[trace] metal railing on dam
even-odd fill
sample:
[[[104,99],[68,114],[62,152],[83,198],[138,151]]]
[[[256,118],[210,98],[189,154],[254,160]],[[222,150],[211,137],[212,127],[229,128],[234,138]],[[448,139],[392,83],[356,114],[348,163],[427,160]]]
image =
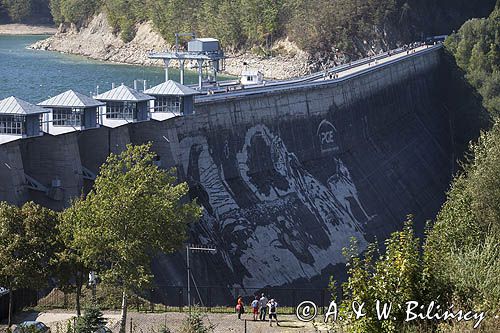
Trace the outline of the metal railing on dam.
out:
[[[308,89],[347,80],[385,66],[389,66],[412,57],[419,56],[423,54],[436,51],[442,48],[442,44],[430,45],[421,46],[415,49],[396,49],[374,57],[364,58],[354,62],[338,66],[316,73],[311,74],[300,78],[273,82],[263,85],[236,90],[210,95],[201,95],[196,98],[196,103],[211,102],[230,99],[235,99],[247,96],[287,91],[287,90]],[[338,77],[344,72],[350,72],[344,76]],[[332,75],[338,76],[327,79]],[[365,66],[373,63],[373,66]]]

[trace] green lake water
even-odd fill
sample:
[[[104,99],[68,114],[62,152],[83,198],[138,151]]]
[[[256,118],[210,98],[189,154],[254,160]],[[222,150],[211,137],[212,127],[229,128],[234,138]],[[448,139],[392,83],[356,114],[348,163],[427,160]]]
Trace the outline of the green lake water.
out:
[[[0,35],[0,99],[13,95],[33,103],[39,102],[69,89],[75,90],[88,95],[95,92],[98,85],[100,93],[111,89],[112,83],[119,84],[123,83],[132,87],[134,79],[148,80],[148,87],[164,82],[164,72],[163,68],[113,64],[100,61],[90,60],[84,57],[62,54],[55,52],[26,49],[29,45],[48,36],[16,36]],[[188,71],[185,76],[185,82],[188,84],[197,82],[197,73]],[[169,69],[169,77],[178,81],[179,71],[175,69]],[[142,90],[142,81],[138,86]]]

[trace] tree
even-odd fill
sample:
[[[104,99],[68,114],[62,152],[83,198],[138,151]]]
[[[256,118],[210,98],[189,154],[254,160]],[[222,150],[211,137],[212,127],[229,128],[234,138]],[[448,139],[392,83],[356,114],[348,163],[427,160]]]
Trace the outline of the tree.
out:
[[[57,0],[59,3],[59,8],[61,17],[63,18],[65,22],[71,22],[76,24],[80,26],[90,17],[94,14],[101,4],[101,0]]]
[[[63,23],[64,21],[64,17],[62,13],[61,12],[61,0],[51,0],[50,3],[50,11],[54,21],[57,24]]]
[[[185,197],[188,192],[187,183],[176,184],[175,170],[165,171],[154,164],[155,154],[150,151],[151,144],[137,146],[128,145],[126,150],[119,155],[111,154],[101,168],[93,189],[78,208],[86,219],[78,219],[74,235],[75,243],[92,269],[96,268],[103,280],[122,287],[122,310],[120,332],[124,333],[127,313],[127,298],[132,289],[147,285],[151,280],[150,264],[152,257],[160,251],[170,253],[179,247],[185,239],[187,224],[200,218],[201,209],[196,203],[187,201]]]
[[[209,36],[213,36],[219,39],[225,49],[235,48],[244,45],[246,41],[246,39],[242,31],[241,19],[242,15],[240,0],[227,1],[223,0],[204,0],[201,9],[202,17],[200,18],[199,31],[202,35]]]
[[[72,202],[71,206],[62,213],[57,227],[58,231],[58,240],[55,252],[53,263],[55,274],[57,278],[59,287],[64,293],[75,291],[76,297],[76,311],[78,318],[81,314],[81,305],[80,303],[82,288],[90,271],[85,262],[81,252],[75,243],[74,234],[76,229],[82,222],[82,220],[87,218],[84,204],[82,199],[77,199]]]
[[[265,44],[267,37],[275,35],[278,31],[279,27],[279,11],[282,6],[282,1],[278,0],[241,0],[241,9],[240,11],[243,15],[241,21],[243,32],[248,41],[249,41],[253,44]]]
[[[487,19],[472,19],[463,24],[457,33],[451,35],[445,42],[446,49],[454,56],[459,67],[463,69],[466,73],[466,78],[478,91],[482,95],[485,108],[495,117],[500,116],[500,6],[500,1],[498,1],[495,9]]]
[[[166,41],[173,44],[175,40],[174,34],[178,32],[198,32],[199,15],[200,9],[202,5],[200,0],[160,0],[158,1],[151,1],[149,4],[149,17],[152,21]],[[203,25],[206,22],[201,21]]]
[[[0,285],[9,290],[9,312],[8,325],[11,325],[13,307],[13,291],[25,288],[39,288],[45,284],[49,273],[49,262],[52,254],[57,216],[55,212],[30,202],[20,208],[0,201]]]
[[[206,315],[202,313],[199,309],[195,307],[193,313],[187,316],[183,322],[179,333],[209,333],[214,332],[216,326],[209,322],[209,325],[205,324],[205,321],[208,319]]]
[[[412,217],[409,216],[402,230],[393,233],[385,242],[386,251],[383,256],[378,256],[377,243],[370,244],[363,256],[359,256],[357,242],[353,240],[350,247],[343,252],[348,261],[348,281],[343,284],[344,299],[341,306],[340,315],[344,318],[349,318],[343,324],[348,332],[401,332],[405,316],[404,304],[408,300],[421,300],[422,296],[420,292],[422,288],[422,262],[419,250],[419,239],[414,235]],[[378,320],[373,311],[376,307],[376,299],[383,303],[392,304],[391,317],[396,317],[397,320]],[[349,316],[351,309],[350,304],[354,301],[365,304],[367,316],[355,320]]]
[[[19,22],[25,19],[31,15],[32,7],[32,1],[30,0],[23,1],[15,0],[2,0],[4,6],[7,10],[8,14],[12,21]]]
[[[343,318],[348,318],[349,306],[349,302],[354,300],[361,303],[365,303],[367,308],[373,308],[375,297],[375,289],[370,283],[374,274],[374,261],[378,246],[374,243],[369,245],[363,257],[359,255],[358,239],[352,238],[349,247],[343,250],[343,254],[347,261],[346,265],[349,278],[348,281],[342,284],[343,300],[339,310],[340,314]],[[376,322],[372,317],[367,316],[358,321],[354,321],[348,326],[352,332],[376,332],[377,327]],[[332,289],[338,284],[332,277],[331,282],[332,294],[335,294],[336,290]]]
[[[97,306],[93,304],[85,309],[84,315],[77,320],[75,330],[78,333],[92,333],[97,332],[98,329],[102,327],[106,324],[106,320],[105,320],[101,311]]]

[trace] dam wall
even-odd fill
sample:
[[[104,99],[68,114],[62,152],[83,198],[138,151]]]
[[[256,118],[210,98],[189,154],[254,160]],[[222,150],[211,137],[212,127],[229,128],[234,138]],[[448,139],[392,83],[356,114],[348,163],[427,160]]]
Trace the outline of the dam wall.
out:
[[[477,136],[478,125],[462,121],[449,82],[448,67],[443,65],[443,50],[434,48],[337,80],[293,86],[263,93],[212,99],[199,99],[195,106],[196,114],[164,120],[134,123],[113,129],[104,127],[86,131],[20,140],[0,146],[0,199],[19,204],[31,199],[58,211],[67,206],[71,198],[89,190],[92,184],[90,174],[96,174],[108,155],[123,150],[128,143],[137,144],[151,142],[163,168],[176,167],[180,179],[190,184],[190,198],[196,198],[205,208],[202,220],[191,227],[191,241],[217,247],[217,255],[199,255],[194,258],[196,268],[195,276],[199,284],[254,287],[302,285],[306,283],[323,287],[331,274],[342,275],[344,259],[341,252],[352,236],[357,238],[361,250],[376,237],[381,240],[400,227],[408,214],[414,215],[417,229],[422,234],[424,222],[433,218],[442,204],[456,165],[457,156],[463,152],[465,142]],[[182,285],[186,278],[182,254],[159,256],[153,266],[158,285]],[[39,182],[39,189],[26,185],[25,174]]]

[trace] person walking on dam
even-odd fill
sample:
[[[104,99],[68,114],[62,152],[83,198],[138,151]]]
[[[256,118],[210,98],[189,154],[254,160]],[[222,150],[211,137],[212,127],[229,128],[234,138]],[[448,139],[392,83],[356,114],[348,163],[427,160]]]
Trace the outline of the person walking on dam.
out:
[[[258,317],[259,311],[259,302],[257,294],[251,304],[253,313],[253,321],[256,321]]]
[[[265,321],[266,320],[266,316],[268,299],[263,292],[260,299],[259,298],[260,315],[260,319],[261,321]]]
[[[277,309],[278,305],[276,301],[273,299],[271,299],[268,304],[269,312],[269,322],[271,327],[272,327],[272,323],[273,317],[276,321],[277,326],[280,326],[277,317]]]
[[[241,316],[244,312],[244,306],[242,296],[238,296],[236,307],[236,311],[238,315],[238,319],[241,319]]]

